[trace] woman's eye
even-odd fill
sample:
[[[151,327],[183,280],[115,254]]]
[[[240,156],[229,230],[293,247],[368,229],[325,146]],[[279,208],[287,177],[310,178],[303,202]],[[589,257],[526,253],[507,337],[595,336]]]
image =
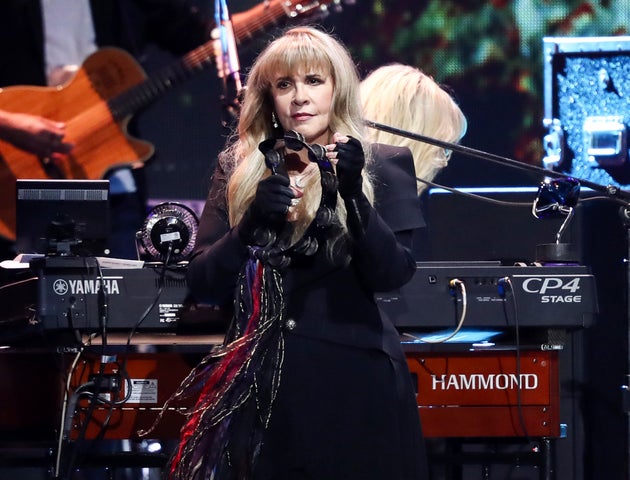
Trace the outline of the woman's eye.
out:
[[[276,84],[276,88],[281,89],[286,89],[290,84],[290,82],[286,80],[279,80]]]

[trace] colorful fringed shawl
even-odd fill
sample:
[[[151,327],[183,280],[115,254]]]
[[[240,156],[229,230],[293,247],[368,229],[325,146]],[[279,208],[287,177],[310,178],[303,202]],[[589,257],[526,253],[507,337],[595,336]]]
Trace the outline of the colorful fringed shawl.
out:
[[[172,458],[168,477],[174,480],[246,479],[251,478],[261,442],[262,434],[270,419],[273,401],[279,385],[283,354],[282,322],[284,313],[283,291],[279,272],[257,260],[254,252],[240,274],[236,305],[238,310],[223,345],[217,347],[195,367],[164,406],[162,412],[173,402],[198,395],[198,399],[193,409],[188,412],[186,422],[181,431],[180,443]]]

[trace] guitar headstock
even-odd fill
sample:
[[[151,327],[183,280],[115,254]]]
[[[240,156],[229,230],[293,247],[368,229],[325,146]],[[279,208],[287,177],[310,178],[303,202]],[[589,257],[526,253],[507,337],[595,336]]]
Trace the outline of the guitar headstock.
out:
[[[338,13],[338,12],[342,11],[344,4],[353,5],[357,0],[313,0],[304,2],[300,2],[296,0],[288,0],[282,4],[287,16],[293,19],[318,17],[327,16],[331,10]]]
[[[311,21],[315,19],[324,17],[330,13],[342,11],[342,4],[354,4],[356,0],[266,0],[245,11],[231,15],[232,25],[238,46],[254,38],[267,28],[275,27],[288,21],[298,23],[306,20]]]

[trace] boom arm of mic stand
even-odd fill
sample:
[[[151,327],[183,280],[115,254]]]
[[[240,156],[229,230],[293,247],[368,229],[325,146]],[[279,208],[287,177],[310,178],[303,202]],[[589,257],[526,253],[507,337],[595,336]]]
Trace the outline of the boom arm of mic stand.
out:
[[[595,191],[602,193],[625,206],[628,218],[630,222],[630,193],[613,185],[605,186],[585,180],[577,178],[558,172],[551,171],[544,168],[520,162],[516,160],[453,143],[440,140],[387,125],[368,120],[363,121],[368,127],[433,145],[466,155],[486,160],[520,169],[538,173],[544,176],[558,178],[570,178],[578,180],[580,184]]]

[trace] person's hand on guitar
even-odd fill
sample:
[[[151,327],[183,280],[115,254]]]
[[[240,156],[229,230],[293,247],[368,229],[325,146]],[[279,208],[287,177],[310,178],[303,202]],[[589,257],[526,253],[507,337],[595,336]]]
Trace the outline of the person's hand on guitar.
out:
[[[55,158],[56,155],[69,153],[73,147],[73,143],[64,142],[65,124],[61,122],[56,122],[36,115],[8,112],[0,109],[0,139],[7,141],[18,148],[34,154],[41,158]]]

